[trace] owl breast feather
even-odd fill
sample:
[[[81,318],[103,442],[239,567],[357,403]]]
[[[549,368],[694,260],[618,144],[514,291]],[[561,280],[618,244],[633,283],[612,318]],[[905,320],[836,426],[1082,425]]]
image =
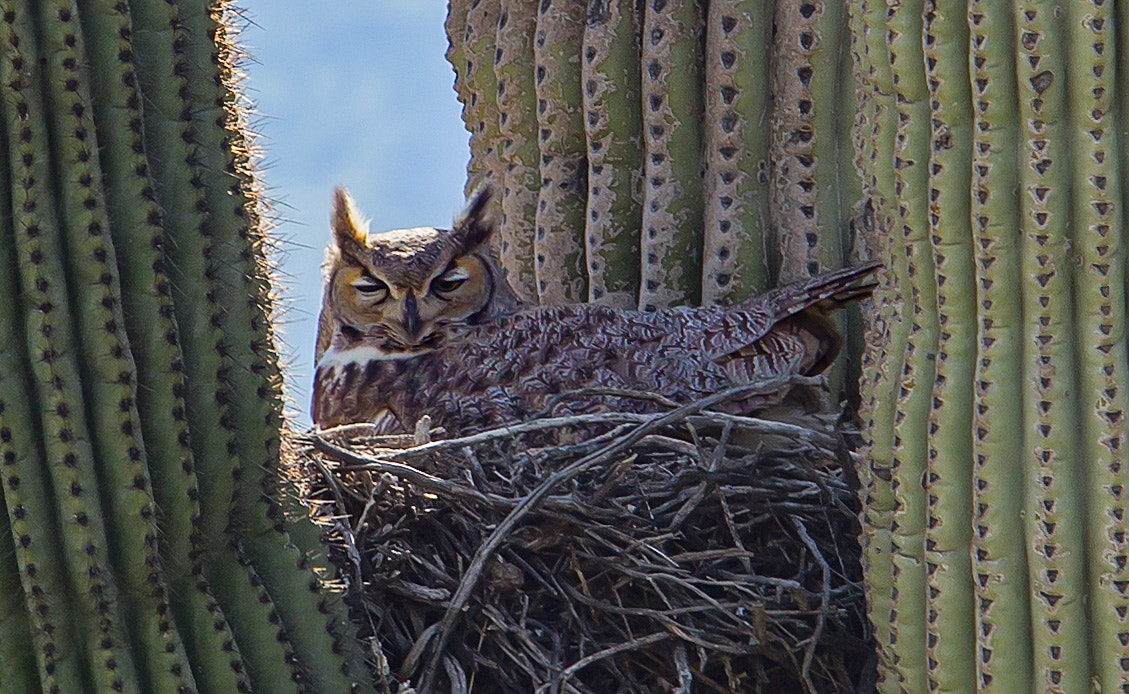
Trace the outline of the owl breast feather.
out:
[[[593,305],[525,309],[468,329],[441,349],[406,359],[373,358],[350,361],[331,351],[319,366],[320,389],[315,389],[316,422],[324,427],[371,418],[377,405],[392,412],[402,428],[408,431],[424,413],[453,432],[520,421],[544,410],[554,395],[582,389],[600,388],[651,392],[679,402],[688,402],[732,386],[770,379],[794,368],[794,360],[770,358],[773,353],[786,354],[802,347],[785,335],[770,340],[763,350],[750,349],[771,330],[771,318],[752,311],[727,311],[719,308],[675,309],[651,313],[626,311]],[[555,414],[588,412],[606,408],[643,412],[654,407],[650,401],[615,397],[588,397],[565,401]],[[719,345],[736,348],[721,354]],[[353,347],[361,357],[364,344]]]

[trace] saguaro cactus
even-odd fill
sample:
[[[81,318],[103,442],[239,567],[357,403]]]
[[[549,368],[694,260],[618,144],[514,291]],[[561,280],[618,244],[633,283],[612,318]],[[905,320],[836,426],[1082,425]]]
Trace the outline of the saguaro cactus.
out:
[[[887,288],[880,300],[898,307],[876,313],[874,351],[864,379],[870,454],[866,471],[864,528],[873,619],[882,659],[881,691],[1082,691],[1123,689],[1129,678],[1124,484],[1128,473],[1125,446],[1125,273],[1123,227],[1126,113],[1115,100],[1127,90],[1123,75],[1127,13],[1109,3],[933,2],[851,3],[855,58],[863,89],[858,150],[867,190],[877,209],[873,251],[888,258]]]
[[[1126,148],[1129,144],[1129,12],[1116,3],[977,0],[853,0],[845,5],[817,0],[789,3],[651,1],[634,4],[593,0],[588,5],[584,80],[589,169],[585,251],[591,298],[632,296],[637,307],[696,301],[724,302],[861,253],[885,260],[883,282],[865,326],[869,344],[861,383],[868,459],[860,471],[867,585],[885,690],[1082,691],[1099,682],[1105,690],[1129,682],[1129,552],[1123,493],[1129,476],[1126,442],[1125,254]],[[623,228],[638,230],[638,258],[606,254],[608,189],[615,181]],[[637,127],[640,160],[601,152],[608,142],[628,143]],[[609,289],[616,263],[639,273],[635,287]],[[637,32],[638,44],[620,40],[613,63],[604,40],[612,32]],[[639,112],[622,114],[628,103],[638,58]],[[451,26],[469,17],[469,3],[451,1]],[[608,165],[631,167],[637,186],[607,170]],[[867,249],[854,248],[853,230],[862,230]],[[684,204],[695,211],[687,217],[669,215]]]
[[[5,516],[0,551],[0,692],[149,691],[346,691],[370,688],[357,643],[307,519],[289,512],[280,476],[281,383],[270,325],[270,285],[231,36],[233,14],[223,2],[153,0],[2,0],[0,9],[0,324],[0,445]]]

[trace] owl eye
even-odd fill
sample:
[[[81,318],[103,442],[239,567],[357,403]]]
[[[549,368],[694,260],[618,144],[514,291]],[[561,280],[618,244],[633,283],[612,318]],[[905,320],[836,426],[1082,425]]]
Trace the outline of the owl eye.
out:
[[[362,275],[350,283],[354,289],[369,298],[376,298],[381,301],[387,295],[388,289],[387,285],[382,281],[368,275]]]
[[[453,292],[466,282],[468,278],[467,272],[462,268],[455,268],[434,279],[431,284],[431,290],[438,294],[447,294]]]

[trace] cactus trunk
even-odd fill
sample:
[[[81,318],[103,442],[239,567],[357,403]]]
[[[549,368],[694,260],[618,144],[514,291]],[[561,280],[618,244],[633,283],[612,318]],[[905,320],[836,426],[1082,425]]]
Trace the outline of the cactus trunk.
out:
[[[587,218],[545,218],[538,233],[568,237],[568,263],[582,249],[590,299],[625,305],[632,294],[643,309],[676,303],[727,303],[772,284],[867,255],[885,261],[875,302],[862,321],[846,321],[848,360],[861,358],[860,411],[867,448],[859,473],[865,573],[883,692],[1115,689],[1129,679],[1129,552],[1123,495],[1129,473],[1126,442],[1126,220],[1129,131],[1129,12],[1118,3],[1029,0],[850,0],[844,8],[835,2],[764,3],[591,0],[582,47],[562,28],[536,49],[561,63],[561,56],[582,51],[584,123],[542,139],[542,161],[560,141],[587,142]],[[853,365],[831,371],[833,390],[851,395]],[[633,113],[622,96],[639,88],[641,106]],[[639,144],[629,139],[641,117]],[[545,95],[563,86],[541,82]]]
[[[883,691],[1113,691],[1127,682],[1125,604],[1124,449],[1125,298],[1123,152],[1126,112],[1116,104],[1127,92],[1118,72],[1127,48],[1116,35],[1122,8],[1099,2],[1060,6],[1052,2],[891,2],[888,9],[854,2],[858,72],[863,84],[863,118],[877,142],[856,138],[872,196],[887,196],[875,208],[896,210],[902,233],[876,238],[875,249],[888,240],[907,265],[895,264],[888,299],[909,311],[904,365],[890,359],[900,330],[880,312],[874,325],[890,327],[867,361],[869,464],[863,517],[874,628],[879,640]],[[884,130],[880,103],[893,92],[899,119],[895,133]],[[888,487],[878,473],[887,455],[894,461]],[[899,380],[902,397],[889,399],[884,385]],[[881,175],[894,177],[893,197],[878,181]],[[887,37],[890,56],[882,56],[877,37]],[[887,532],[893,554],[884,555]]]
[[[0,447],[3,451],[5,532],[0,609],[0,691],[346,691],[371,688],[342,607],[310,567],[327,568],[306,519],[285,511],[279,452],[282,422],[279,371],[272,345],[269,274],[230,42],[232,13],[224,3],[84,0],[1,2],[2,204],[0,302]]]

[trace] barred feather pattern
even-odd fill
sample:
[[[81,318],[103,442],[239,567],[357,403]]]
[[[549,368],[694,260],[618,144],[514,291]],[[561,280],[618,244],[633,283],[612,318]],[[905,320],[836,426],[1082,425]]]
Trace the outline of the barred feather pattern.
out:
[[[790,374],[814,375],[827,366],[838,352],[842,341],[828,313],[843,304],[869,295],[873,285],[857,285],[878,267],[873,263],[830,273],[775,289],[731,307],[673,308],[647,313],[591,304],[519,308],[481,324],[470,326],[436,350],[407,356],[382,351],[377,330],[356,326],[337,330],[316,371],[312,408],[314,423],[323,428],[354,422],[382,422],[382,429],[408,431],[426,413],[438,425],[459,433],[519,421],[544,410],[553,395],[580,389],[610,389],[648,391],[682,404],[734,386],[773,382]],[[555,414],[569,414],[615,408],[624,411],[645,411],[655,404],[616,396],[594,397],[565,401]],[[728,404],[724,409],[744,414],[778,402],[784,393],[766,393]]]

